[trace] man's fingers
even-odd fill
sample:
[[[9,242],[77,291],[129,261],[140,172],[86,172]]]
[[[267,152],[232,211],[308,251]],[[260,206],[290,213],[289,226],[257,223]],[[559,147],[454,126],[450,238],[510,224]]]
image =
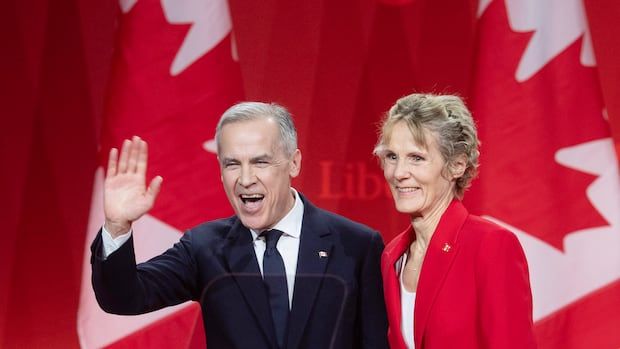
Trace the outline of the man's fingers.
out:
[[[118,151],[116,148],[111,148],[109,154],[108,164],[107,171],[107,177],[115,176],[117,171]]]
[[[133,136],[131,142],[131,143],[127,165],[127,172],[131,173],[135,173],[137,170],[137,165],[139,154],[141,139],[137,136]]]
[[[123,173],[127,172],[129,154],[131,145],[131,141],[126,139],[123,143],[122,146],[118,163],[117,172],[118,173]]]
[[[155,176],[151,181],[146,192],[146,195],[153,203],[160,191],[162,182],[163,182],[163,178],[160,176]]]
[[[137,173],[142,175],[146,175],[147,166],[148,162],[148,145],[144,140],[140,140],[140,145],[138,154],[137,165]]]

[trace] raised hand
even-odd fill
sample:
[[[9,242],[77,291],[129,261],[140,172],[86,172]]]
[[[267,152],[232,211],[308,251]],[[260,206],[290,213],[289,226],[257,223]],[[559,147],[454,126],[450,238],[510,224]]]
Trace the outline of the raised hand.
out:
[[[131,140],[124,140],[119,157],[116,147],[110,150],[106,177],[104,183],[104,198],[105,228],[111,234],[113,238],[129,231],[132,223],[150,210],[153,206],[160,189],[163,180],[161,176],[157,176],[152,179],[148,187],[146,187],[146,173],[148,158],[148,147],[146,142],[135,135]]]

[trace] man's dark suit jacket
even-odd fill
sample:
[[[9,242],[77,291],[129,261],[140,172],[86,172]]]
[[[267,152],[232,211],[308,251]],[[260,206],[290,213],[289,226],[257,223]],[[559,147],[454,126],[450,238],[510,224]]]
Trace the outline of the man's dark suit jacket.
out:
[[[277,348],[268,299],[254,250],[251,232],[234,216],[229,218],[205,223],[187,231],[175,245],[163,254],[136,266],[132,238],[104,260],[101,231],[91,246],[92,281],[98,303],[107,312],[127,315],[145,313],[189,300],[200,301],[209,349],[257,348]],[[387,348],[387,325],[379,261],[384,246],[380,235],[367,227],[316,207],[302,197],[305,205],[291,312],[289,318],[287,348]]]

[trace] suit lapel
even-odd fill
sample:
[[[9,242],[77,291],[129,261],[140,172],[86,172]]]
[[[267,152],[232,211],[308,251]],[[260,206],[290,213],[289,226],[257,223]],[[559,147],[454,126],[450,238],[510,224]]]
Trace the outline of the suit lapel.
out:
[[[297,348],[301,339],[318,292],[322,283],[333,245],[332,234],[321,218],[321,212],[302,197],[304,204],[304,214],[301,233],[292,307],[288,332],[287,348]]]
[[[399,274],[400,270],[397,271],[396,265],[413,240],[413,231],[410,226],[407,230],[395,237],[391,243],[387,245],[382,256],[382,273],[388,319],[390,326],[390,341],[391,345],[398,343],[398,348],[405,348],[406,346],[402,336],[401,325],[401,302],[400,293]]]
[[[458,233],[469,214],[459,200],[453,200],[441,219],[434,233],[424,259],[420,277],[416,294],[414,317],[414,338],[417,349],[421,349],[424,338],[424,333],[433,304],[438,294],[458,252],[459,248],[457,241]]]
[[[230,272],[242,293],[248,306],[251,310],[256,318],[259,325],[273,347],[277,347],[275,339],[275,332],[271,318],[269,302],[254,250],[250,231],[246,228],[237,220],[231,229],[228,236],[228,246],[225,256]]]

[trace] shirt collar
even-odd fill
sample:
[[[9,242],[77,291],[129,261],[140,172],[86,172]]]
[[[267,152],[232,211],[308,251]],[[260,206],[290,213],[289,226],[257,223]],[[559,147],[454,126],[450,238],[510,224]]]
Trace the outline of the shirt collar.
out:
[[[300,237],[304,210],[304,205],[297,191],[293,188],[290,189],[294,195],[295,200],[293,208],[278,222],[271,229],[276,229],[284,232],[284,234],[298,239]],[[254,241],[259,237],[260,233],[254,229],[250,229],[252,235]]]

